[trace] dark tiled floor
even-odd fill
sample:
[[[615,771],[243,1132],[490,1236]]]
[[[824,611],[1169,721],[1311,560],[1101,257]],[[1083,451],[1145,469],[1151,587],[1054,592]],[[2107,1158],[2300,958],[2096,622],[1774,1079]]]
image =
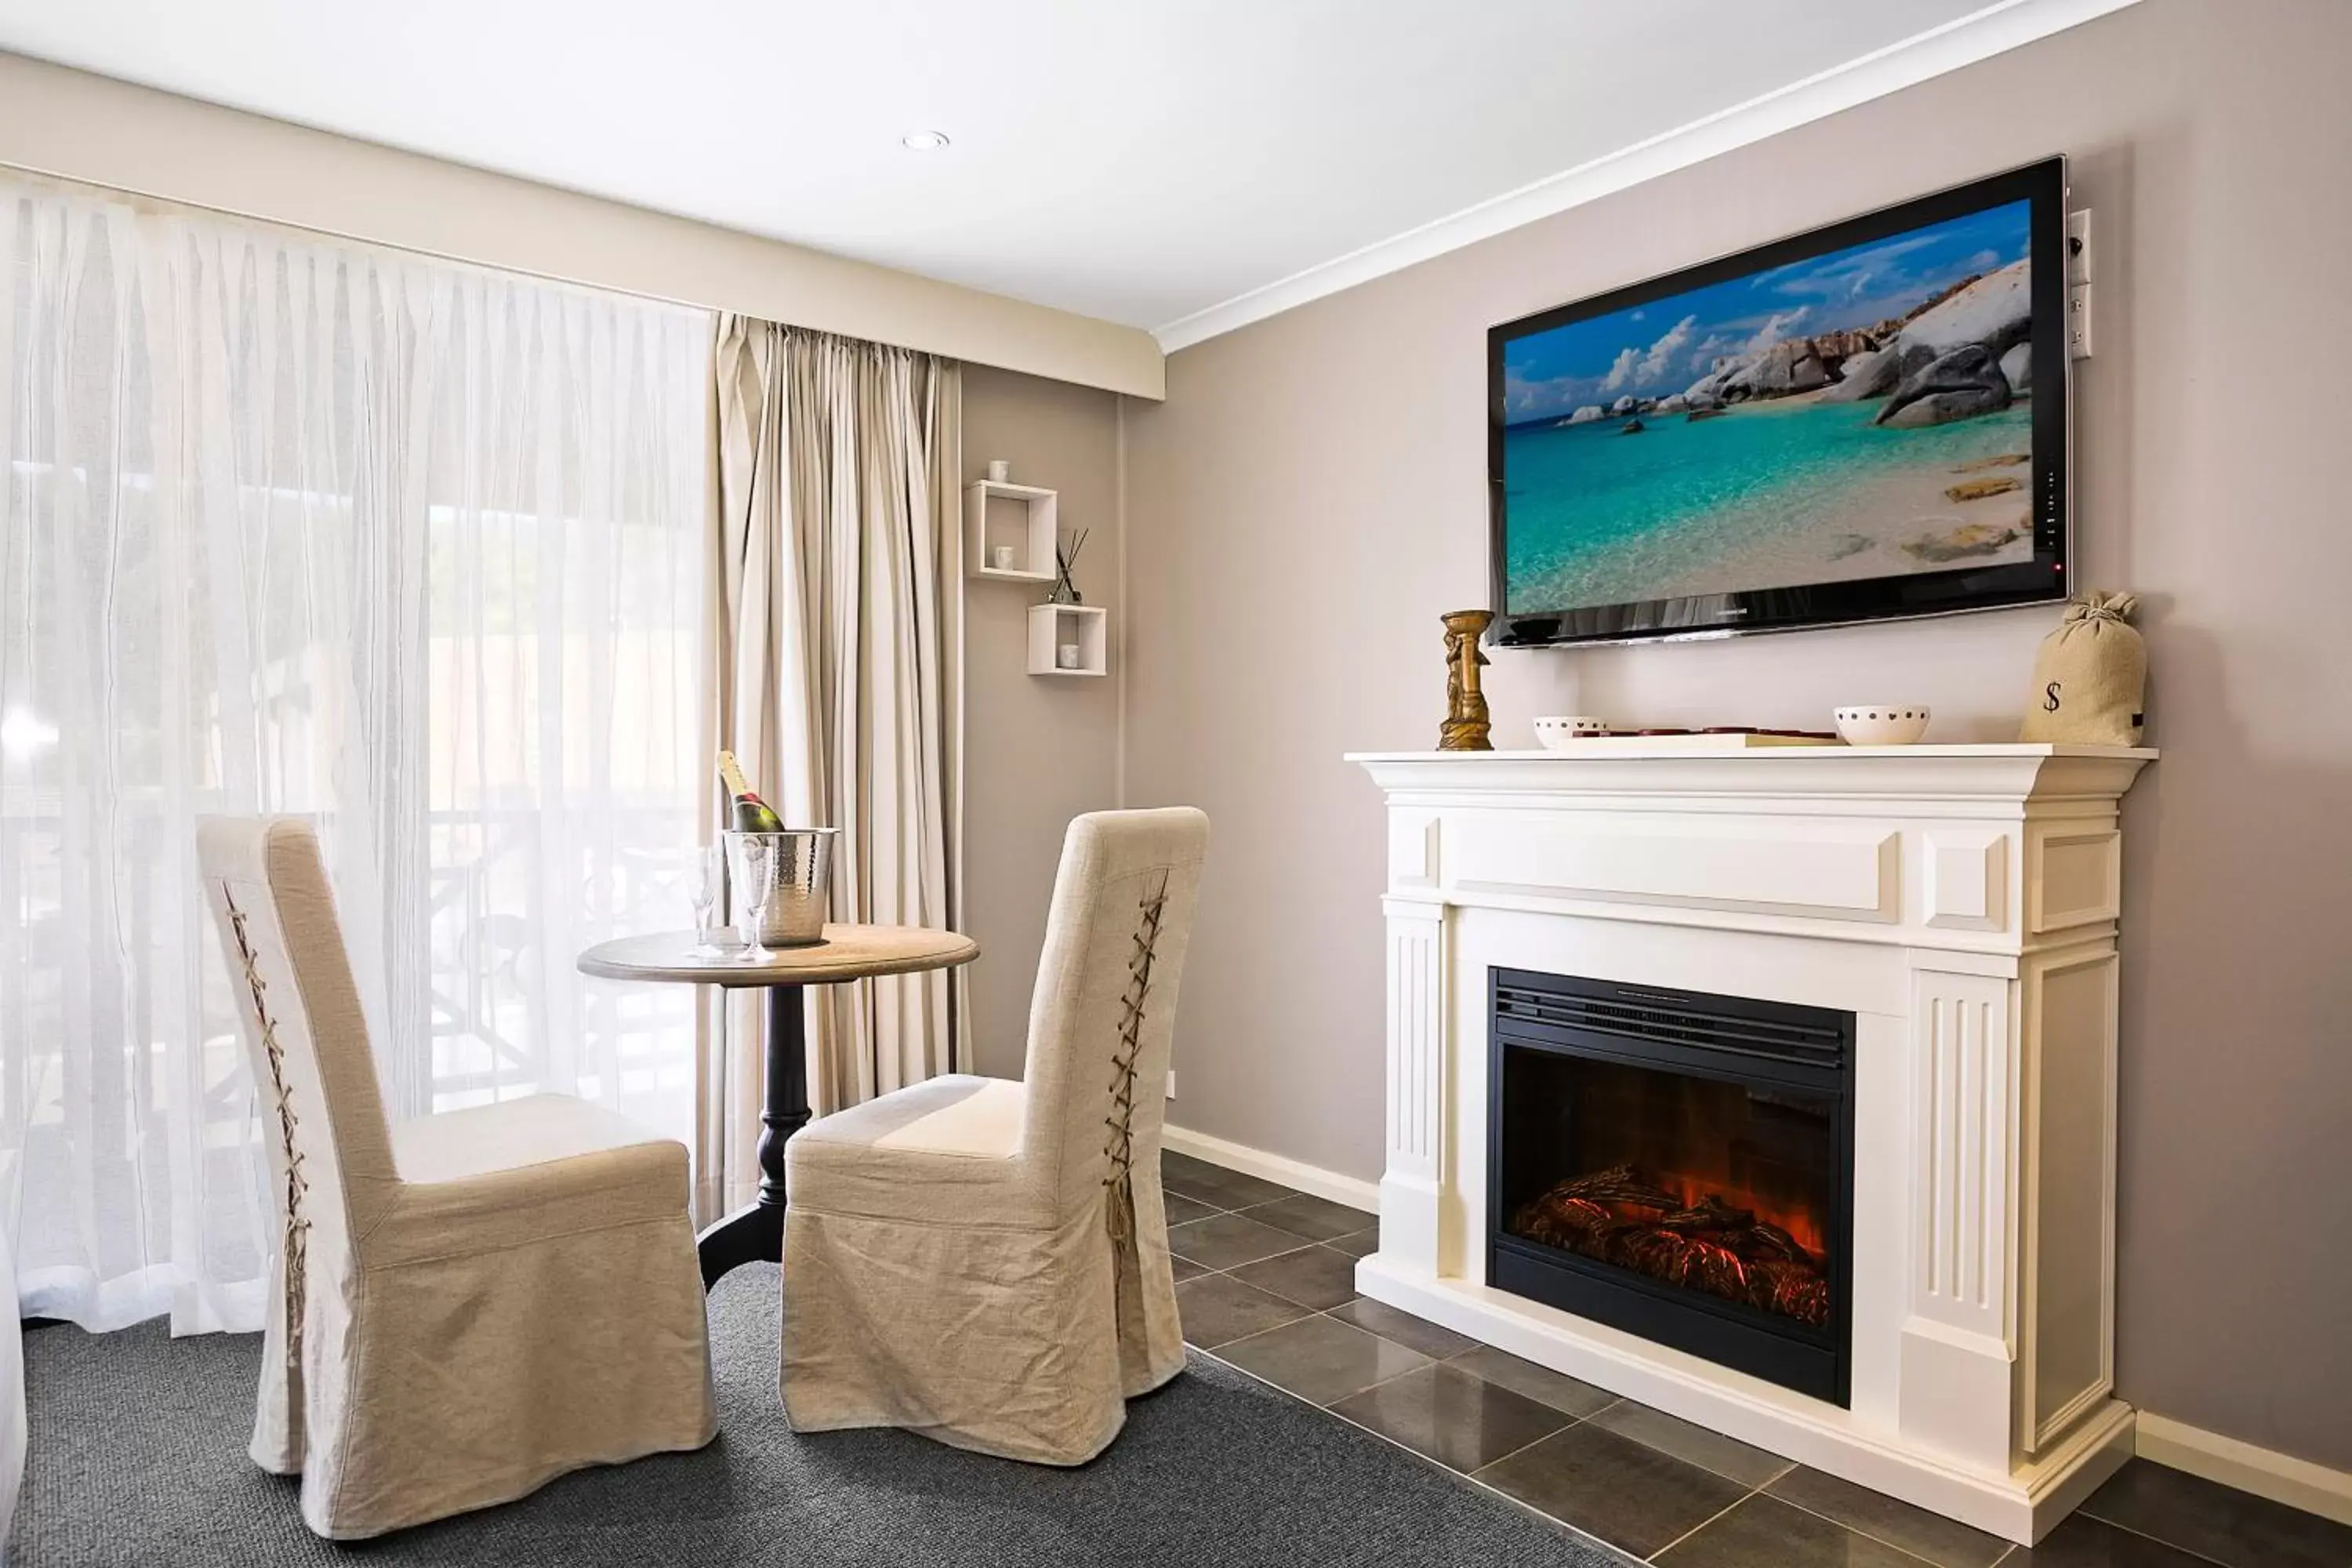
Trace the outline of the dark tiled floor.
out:
[[[1341,1306],[1356,1298],[1353,1279],[1357,1260],[1327,1247],[1317,1245],[1301,1247],[1233,1268],[1232,1277],[1318,1311]]]
[[[2352,1568],[2352,1529],[2136,1459],[2030,1552],[1483,1345],[1353,1292],[1353,1262],[1378,1246],[1372,1216],[1185,1156],[1166,1153],[1162,1164],[1186,1339],[1199,1348],[1453,1470],[1639,1557],[1673,1568]]]
[[[1307,1245],[1306,1239],[1236,1213],[1224,1213],[1170,1227],[1169,1243],[1171,1252],[1213,1269],[1223,1269],[1256,1261]]]
[[[1173,1191],[1165,1191],[1162,1195],[1167,1224],[1171,1227],[1198,1219],[1208,1217],[1221,1211],[1213,1205],[1186,1197]]]
[[[1476,1342],[1446,1329],[1368,1298],[1358,1297],[1331,1309],[1330,1314],[1438,1360],[1454,1357],[1472,1348]]]
[[[1223,1275],[1212,1275],[1180,1283],[1177,1292],[1179,1310],[1188,1342],[1198,1348],[1213,1351],[1310,1315],[1310,1310]]]
[[[1343,1399],[1332,1407],[1336,1413],[1460,1472],[1467,1474],[1534,1444],[1570,1423],[1570,1418],[1549,1407],[1438,1361]]]
[[[1796,1468],[1792,1462],[1631,1400],[1620,1399],[1591,1415],[1593,1423],[1750,1488],[1763,1488]]]
[[[1328,1405],[1414,1369],[1433,1364],[1428,1357],[1319,1312],[1217,1349],[1218,1357],[1315,1404]]]
[[[2078,1511],[2062,1522],[2037,1547],[2017,1551],[2002,1562],[2001,1568],[2212,1568],[2210,1560],[2098,1521]]]
[[[2175,1470],[2136,1458],[2083,1505],[2081,1512],[2125,1531],[2168,1543],[2227,1568],[2344,1568],[2352,1563],[2352,1528]],[[2043,1561],[2039,1548],[2032,1562]]]
[[[1752,1494],[1660,1555],[1655,1561],[1668,1568],[1918,1568],[1920,1559],[1760,1493]]]
[[[1475,1472],[1475,1479],[1630,1553],[1646,1558],[1673,1545],[1750,1495],[1748,1488],[1584,1420]]]
[[[1795,1466],[1764,1489],[1769,1496],[1845,1526],[1857,1533],[1900,1549],[1939,1568],[1990,1568],[2011,1552],[2008,1542],[1824,1473]]]
[[[1454,1359],[1457,1364],[1490,1381],[1550,1405],[1573,1417],[1582,1418],[1598,1413],[1618,1401],[1615,1394],[1487,1346],[1475,1345]]]

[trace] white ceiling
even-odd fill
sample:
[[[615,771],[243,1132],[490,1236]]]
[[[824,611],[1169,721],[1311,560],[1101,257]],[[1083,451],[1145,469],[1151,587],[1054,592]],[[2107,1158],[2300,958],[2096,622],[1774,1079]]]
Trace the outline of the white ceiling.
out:
[[[1480,206],[1515,221],[1582,199],[1559,177],[1639,163],[1643,144],[1712,118],[1727,126],[1771,98],[1819,112],[2082,19],[2126,0],[0,0],[0,47],[225,105],[775,237],[1147,329],[1180,342],[1380,269],[1446,247],[1444,220]],[[921,155],[900,144],[917,128],[946,132],[952,147]]]

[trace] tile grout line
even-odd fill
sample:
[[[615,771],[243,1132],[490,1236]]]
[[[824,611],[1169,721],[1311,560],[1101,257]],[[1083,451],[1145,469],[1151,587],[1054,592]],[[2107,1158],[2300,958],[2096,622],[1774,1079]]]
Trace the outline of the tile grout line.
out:
[[[1761,1486],[1753,1488],[1706,1519],[1643,1558],[1644,1562],[1655,1563],[1666,1554],[1707,1529],[1761,1493]]]
[[[2230,1568],[2226,1563],[2180,1543],[2107,1517],[2088,1512],[2086,1509],[2079,1505],[2074,1512],[2112,1529],[2162,1546],[2204,1563],[2213,1564],[2215,1568]]]
[[[1859,1526],[1839,1519],[1786,1496],[1767,1491],[1769,1487],[1801,1467],[1795,1462],[1791,1462],[1789,1468],[1758,1489],[1781,1504],[1821,1520],[1837,1528],[1912,1558],[1932,1564],[1934,1561]],[[1986,1568],[1994,1568],[2017,1550],[2016,1543],[2003,1542],[2003,1553],[1986,1564]],[[1920,1510],[1935,1518],[1951,1523],[1962,1523],[1962,1521],[1947,1520],[1945,1516],[1932,1514],[1932,1510]],[[1963,1528],[1974,1529],[1975,1527],[1963,1524]],[[1830,1472],[1815,1472],[1826,1475]],[[1881,1492],[1881,1496],[1892,1496]],[[1895,1499],[1899,1503],[1902,1500]],[[1874,1489],[1863,1489],[1868,1490]]]
[[[1474,1480],[1477,1479],[1480,1474],[1517,1456],[1538,1445],[1580,1426],[1588,1424],[1596,1416],[1622,1401],[1612,1399],[1611,1405],[1603,1406],[1588,1415],[1577,1416],[1570,1416],[1564,1425],[1528,1443],[1496,1456],[1479,1467],[1476,1471],[1455,1471],[1452,1472]],[[1545,1406],[1565,1416],[1568,1413],[1559,1410],[1555,1406]],[[1482,1482],[1480,1484],[1491,1487],[1491,1483]],[[1550,1518],[1555,1517],[1546,1513],[1544,1517]],[[1499,1491],[1501,1489],[1491,1489]],[[1544,1510],[1537,1510],[1538,1513]],[[1526,1506],[1534,1507],[1530,1504]]]
[[[1789,1468],[1767,1482],[1756,1488],[1719,1513],[1660,1551],[1656,1555],[1660,1557],[1721,1519],[1723,1515],[1759,1496],[1820,1520],[1834,1528],[1883,1547],[1906,1559],[1935,1568],[1935,1560],[1843,1521],[1768,1490],[1769,1487],[1801,1467],[1790,1461]],[[2003,1553],[1986,1564],[1984,1568],[1997,1568],[2019,1549],[2014,1542],[2003,1542]]]

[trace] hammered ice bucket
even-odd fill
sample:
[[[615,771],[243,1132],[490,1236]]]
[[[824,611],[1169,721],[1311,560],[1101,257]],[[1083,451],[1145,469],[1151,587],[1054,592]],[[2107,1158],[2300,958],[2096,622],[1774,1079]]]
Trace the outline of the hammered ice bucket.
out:
[[[728,862],[730,888],[742,886],[744,875],[740,844],[749,838],[776,842],[776,880],[761,924],[761,942],[770,947],[815,944],[823,941],[823,929],[828,918],[831,869],[838,830],[834,828],[803,828],[761,834],[728,830],[723,836],[729,846]]]

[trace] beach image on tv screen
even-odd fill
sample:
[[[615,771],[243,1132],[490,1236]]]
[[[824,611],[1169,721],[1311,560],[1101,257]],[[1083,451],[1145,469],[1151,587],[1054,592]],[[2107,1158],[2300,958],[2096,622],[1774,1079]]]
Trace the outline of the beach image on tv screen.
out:
[[[2031,562],[2032,363],[2028,203],[2020,201],[1528,335],[1503,347],[1507,612],[1536,613]]]

